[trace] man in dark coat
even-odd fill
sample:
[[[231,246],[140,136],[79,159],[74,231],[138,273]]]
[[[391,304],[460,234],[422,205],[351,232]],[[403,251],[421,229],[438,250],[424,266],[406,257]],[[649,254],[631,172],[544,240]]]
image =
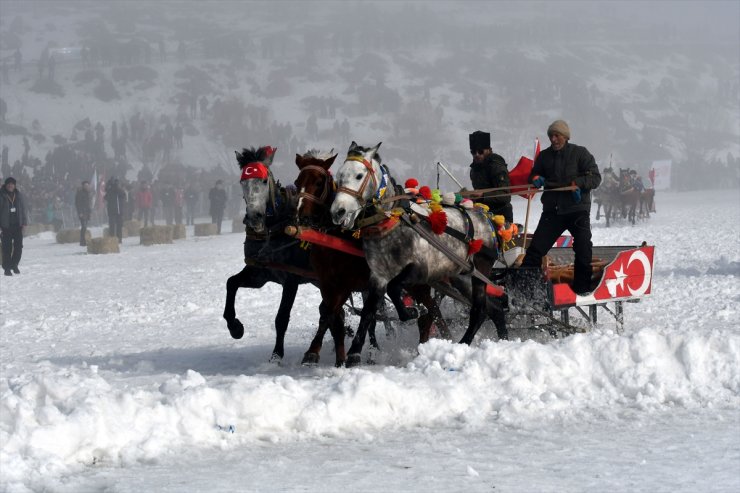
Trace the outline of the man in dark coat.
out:
[[[573,247],[575,254],[573,290],[580,295],[590,292],[592,249],[590,220],[591,192],[601,184],[601,176],[594,158],[586,148],[569,143],[571,133],[566,121],[558,120],[550,125],[547,133],[552,145],[541,152],[536,159],[528,180],[537,188],[545,187],[541,199],[543,210],[537,227],[522,264],[522,268],[540,268],[542,258],[550,249],[558,237],[567,229],[573,237]],[[571,185],[577,187],[572,191],[548,191],[550,189],[567,187]]]
[[[91,204],[90,183],[87,181],[83,181],[75,196],[75,204],[78,217],[81,225],[80,236],[80,246],[86,246],[86,237],[87,225],[91,216]]]
[[[469,135],[470,150],[473,160],[470,166],[470,178],[474,189],[502,188],[509,187],[510,183],[507,165],[503,157],[493,152],[490,143],[490,134],[482,131],[476,131]],[[508,189],[485,193],[483,197],[475,201],[486,204],[492,214],[503,215],[506,221],[513,223],[513,213],[510,193]]]
[[[126,199],[126,195],[119,184],[118,179],[112,178],[107,184],[105,198],[109,222],[109,235],[118,237],[120,244],[122,241],[122,236],[123,216],[125,211]]]
[[[2,235],[1,245],[2,253],[2,267],[6,276],[20,273],[18,266],[21,259],[23,244],[23,228],[29,223],[24,198],[20,191],[16,189],[16,181],[13,177],[9,177],[5,180],[3,188],[0,192],[0,231]]]
[[[217,224],[217,228],[219,235],[221,232],[221,225],[227,200],[226,192],[224,189],[222,180],[218,180],[213,188],[209,191],[210,211],[212,218],[212,223]]]

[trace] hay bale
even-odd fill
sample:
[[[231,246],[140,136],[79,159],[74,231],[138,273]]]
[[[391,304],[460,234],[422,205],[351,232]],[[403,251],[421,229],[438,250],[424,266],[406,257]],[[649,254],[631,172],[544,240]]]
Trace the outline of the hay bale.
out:
[[[194,225],[194,232],[195,236],[209,236],[218,234],[218,229],[216,224],[210,223],[202,223]]]
[[[128,237],[139,236],[142,225],[140,221],[133,219],[135,220],[130,220],[124,221],[123,226],[123,236]]]
[[[102,237],[98,238],[93,238],[87,241],[87,252],[90,254],[98,254],[119,253],[120,251],[119,245],[117,237]]]
[[[46,225],[37,223],[33,223],[35,224],[30,224],[23,228],[23,235],[24,237],[37,235],[41,232],[46,231]]]
[[[164,226],[154,225],[156,226],[142,227],[140,230],[140,244],[147,246],[157,244],[171,244],[173,241],[173,226]]]
[[[186,238],[186,229],[185,225],[181,224],[177,225],[175,225],[171,228],[173,228],[173,240],[184,239]]]
[[[80,238],[80,229],[65,229],[58,232],[56,236],[56,242],[61,244],[70,243],[78,243]],[[86,241],[90,240],[92,236],[89,230],[86,230],[85,235]]]
[[[246,229],[246,225],[243,223],[243,219],[241,218],[234,218],[232,221],[232,233],[245,233]]]

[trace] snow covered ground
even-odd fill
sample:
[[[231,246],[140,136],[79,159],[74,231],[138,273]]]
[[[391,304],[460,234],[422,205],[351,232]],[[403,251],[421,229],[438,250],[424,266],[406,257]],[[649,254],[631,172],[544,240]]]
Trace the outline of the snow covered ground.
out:
[[[661,193],[657,198],[658,214],[634,227],[593,225],[595,245],[634,245],[644,240],[656,246],[653,295],[626,307],[625,334],[617,335],[607,319],[591,333],[540,343],[530,340],[492,341],[493,328],[487,323],[471,348],[436,339],[416,350],[414,325],[400,327],[399,339],[380,339],[386,351],[380,365],[349,369],[333,369],[332,343],[327,339],[319,368],[304,368],[299,363],[317,325],[319,296],[315,287],[301,286],[286,340],[286,357],[281,366],[267,363],[274,340],[273,320],[280,290],[278,286],[238,293],[236,309],[247,330],[243,340],[232,340],[221,317],[227,277],[242,267],[242,234],[181,240],[172,245],[141,247],[136,238],[124,239],[120,255],[88,255],[77,245],[57,245],[49,232],[26,240],[20,275],[0,278],[0,490],[9,492],[268,491],[693,491],[740,491],[740,201],[739,190],[692,193]],[[525,202],[515,198],[515,217],[523,218]]]

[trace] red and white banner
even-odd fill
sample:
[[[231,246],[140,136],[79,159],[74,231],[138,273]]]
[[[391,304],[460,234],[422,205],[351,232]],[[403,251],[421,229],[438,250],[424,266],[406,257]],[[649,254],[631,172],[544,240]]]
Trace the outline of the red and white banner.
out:
[[[577,295],[567,283],[553,284],[553,308],[557,309],[577,305],[589,305],[602,302],[638,299],[651,293],[653,266],[654,246],[646,246],[625,250],[619,253],[613,261],[604,268],[602,279],[594,291],[586,296]]]

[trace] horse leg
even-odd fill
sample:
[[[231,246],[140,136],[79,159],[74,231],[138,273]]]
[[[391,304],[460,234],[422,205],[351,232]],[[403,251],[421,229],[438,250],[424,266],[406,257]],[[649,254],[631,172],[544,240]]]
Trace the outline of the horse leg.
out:
[[[239,288],[252,288],[257,289],[262,287],[267,281],[265,274],[263,270],[252,266],[246,266],[242,271],[230,277],[226,283],[227,293],[223,317],[227,321],[227,326],[231,335],[235,339],[240,339],[244,333],[244,326],[235,315],[235,300],[236,294]]]
[[[326,302],[323,299],[318,309],[320,316],[318,329],[311,343],[309,348],[305,353],[301,364],[305,366],[311,366],[318,365],[320,358],[320,352],[323,342],[324,336],[332,321],[332,315],[330,310],[327,306]]]
[[[476,278],[472,278],[472,306],[470,311],[469,324],[468,328],[460,341],[461,344],[471,344],[478,330],[485,320],[486,297],[485,288],[486,284],[482,281]]]
[[[346,362],[347,367],[358,366],[361,362],[361,353],[365,340],[369,328],[375,324],[375,318],[378,307],[383,298],[383,289],[373,286],[372,283],[361,313],[361,319],[357,330],[352,342]]]
[[[410,284],[409,281],[417,269],[412,263],[403,269],[400,274],[391,280],[387,286],[387,293],[397,311],[400,321],[403,322],[415,319],[419,317],[419,310],[415,307],[408,307],[403,303],[402,288],[403,284]]]
[[[298,281],[292,276],[282,284],[282,293],[280,305],[275,319],[276,337],[275,346],[272,353],[271,361],[280,362],[284,356],[284,342],[285,336],[289,322],[291,312],[296,296],[298,288]]]
[[[427,285],[414,285],[409,288],[409,291],[416,300],[424,305],[427,309],[427,314],[420,317],[417,322],[419,330],[419,344],[427,342],[430,336],[431,324],[436,323],[441,337],[447,339],[451,338],[449,328],[441,313],[438,305],[431,295],[431,288]]]
[[[595,220],[598,221],[600,218],[600,213],[602,205],[601,202],[597,202],[597,209],[596,216]],[[605,210],[606,212],[606,207]]]

